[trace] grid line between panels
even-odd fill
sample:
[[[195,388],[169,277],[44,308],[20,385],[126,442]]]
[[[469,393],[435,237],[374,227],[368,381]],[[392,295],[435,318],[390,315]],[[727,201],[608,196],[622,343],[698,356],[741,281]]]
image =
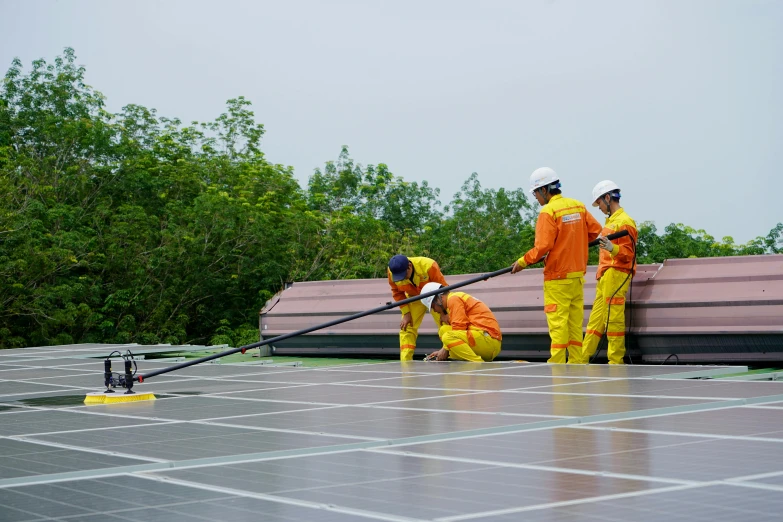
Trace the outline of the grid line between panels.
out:
[[[150,472],[262,461],[341,453],[358,450],[408,446],[426,443],[456,440],[555,428],[590,423],[625,420],[678,413],[685,413],[728,408],[750,404],[761,404],[769,402],[781,402],[783,395],[769,396],[699,404],[668,407],[545,421],[526,424],[520,424],[477,429],[377,441],[358,442],[317,448],[310,447],[291,450],[281,450],[239,455],[191,459],[168,462],[123,466],[99,470],[68,472],[0,480],[0,488],[82,479],[89,479],[141,472]]]

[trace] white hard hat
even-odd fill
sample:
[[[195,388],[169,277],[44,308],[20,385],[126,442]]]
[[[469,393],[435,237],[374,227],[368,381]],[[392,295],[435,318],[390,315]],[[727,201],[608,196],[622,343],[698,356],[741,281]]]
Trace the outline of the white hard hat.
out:
[[[550,185],[559,181],[559,177],[555,171],[548,167],[542,167],[535,170],[530,177],[530,192],[532,193],[538,188]]]
[[[436,290],[441,288],[442,284],[435,282],[430,282],[425,284],[421,291],[421,294],[425,294]],[[421,299],[421,303],[426,307],[428,311],[430,311],[432,302],[435,296],[431,296]]]
[[[598,204],[598,199],[604,195],[611,192],[619,192],[620,188],[617,184],[610,180],[603,180],[594,187],[592,191],[593,202],[592,206],[597,208]]]

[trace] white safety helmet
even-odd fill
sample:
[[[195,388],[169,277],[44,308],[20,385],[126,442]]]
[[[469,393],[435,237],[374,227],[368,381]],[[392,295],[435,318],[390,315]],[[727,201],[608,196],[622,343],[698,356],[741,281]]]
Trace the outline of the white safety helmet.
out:
[[[548,167],[542,167],[535,170],[530,177],[530,190],[531,194],[534,193],[536,189],[550,185],[559,182],[559,177],[555,171]]]
[[[423,294],[431,292],[441,288],[442,284],[435,282],[430,282],[425,284],[420,293]],[[421,299],[421,303],[426,307],[428,312],[431,310],[432,302],[435,296],[431,296]]]
[[[597,208],[598,204],[598,199],[608,193],[612,193],[617,192],[617,197],[619,197],[620,188],[617,184],[610,180],[605,180],[600,182],[593,188],[592,192],[593,202],[592,206]]]

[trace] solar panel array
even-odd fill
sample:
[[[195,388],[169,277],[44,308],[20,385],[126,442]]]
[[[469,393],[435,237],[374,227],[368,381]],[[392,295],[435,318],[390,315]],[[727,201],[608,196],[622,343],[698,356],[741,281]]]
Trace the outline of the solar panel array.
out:
[[[0,351],[0,521],[20,521],[277,521],[514,521],[780,520],[783,503],[783,383],[706,380],[738,370],[713,366],[564,366],[507,362],[478,364],[464,363],[394,362],[313,368],[239,364],[205,364],[152,378],[136,390],[155,392],[159,400],[109,405],[83,406],[84,393],[102,390],[102,362],[88,357],[106,356],[113,347],[101,344]],[[139,361],[140,372],[167,366],[168,362]]]

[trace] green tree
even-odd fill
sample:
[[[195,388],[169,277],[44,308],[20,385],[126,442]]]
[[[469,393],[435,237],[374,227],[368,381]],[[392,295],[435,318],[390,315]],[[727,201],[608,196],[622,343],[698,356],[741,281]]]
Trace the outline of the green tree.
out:
[[[779,223],[774,227],[772,228],[766,237],[760,238],[763,245],[767,252],[777,254],[783,253],[783,223]]]
[[[482,189],[477,173],[473,173],[463,184],[446,210],[448,214],[438,223],[431,224],[420,237],[419,248],[438,261],[445,273],[467,273],[493,271],[510,265],[533,245],[535,232],[535,213],[523,189]]]
[[[264,127],[255,122],[247,100],[241,97],[227,101],[227,111],[212,122],[183,126],[179,120],[158,117],[154,110],[130,104],[117,116],[105,111],[103,96],[84,83],[84,69],[76,65],[74,52],[69,49],[51,65],[39,59],[26,75],[19,60],[13,61],[0,91],[0,272],[0,346],[98,341],[121,342],[206,342],[226,322],[240,333],[256,323],[256,311],[291,276],[289,253],[298,247],[295,225],[305,219],[306,202],[290,168],[268,163],[259,149]]]
[[[394,175],[385,164],[362,166],[354,163],[349,154],[347,147],[343,147],[337,161],[327,162],[323,170],[317,169],[308,181],[307,200],[310,208],[309,219],[300,223],[300,230],[310,232],[299,234],[308,241],[291,257],[298,261],[294,276],[298,279],[333,279],[383,277],[386,273],[386,264],[391,256],[399,252],[411,252],[416,238],[440,218],[438,191],[427,184],[409,183]]]
[[[695,258],[744,255],[758,255],[767,252],[774,252],[775,234],[779,232],[776,226],[765,239],[760,237],[743,244],[736,244],[732,238],[728,236],[719,241],[702,229],[697,230],[682,224],[671,224],[666,227],[663,234],[659,235],[656,226],[651,222],[642,222],[639,226],[639,236],[637,248],[638,263],[660,263],[667,259],[682,258]]]
[[[441,210],[438,189],[395,176],[386,164],[359,166],[344,147],[336,160],[315,171],[304,191],[296,182],[291,168],[269,162],[262,152],[263,126],[255,121],[250,102],[241,96],[228,100],[225,112],[212,121],[187,123],[157,115],[156,110],[130,104],[114,115],[106,111],[104,96],[85,83],[85,69],[77,65],[74,52],[69,48],[51,64],[37,59],[28,72],[14,59],[0,87],[0,347],[98,342],[246,344],[257,339],[257,310],[288,281],[385,277],[387,260],[395,253],[428,255],[438,260],[446,273],[486,272],[508,266],[533,244],[536,213],[522,190],[484,189],[474,172],[448,206]],[[783,224],[779,224],[766,235],[739,246],[729,236],[718,241],[704,231],[673,223],[659,235],[653,223],[644,222],[639,229],[639,263],[679,257],[781,253]]]

